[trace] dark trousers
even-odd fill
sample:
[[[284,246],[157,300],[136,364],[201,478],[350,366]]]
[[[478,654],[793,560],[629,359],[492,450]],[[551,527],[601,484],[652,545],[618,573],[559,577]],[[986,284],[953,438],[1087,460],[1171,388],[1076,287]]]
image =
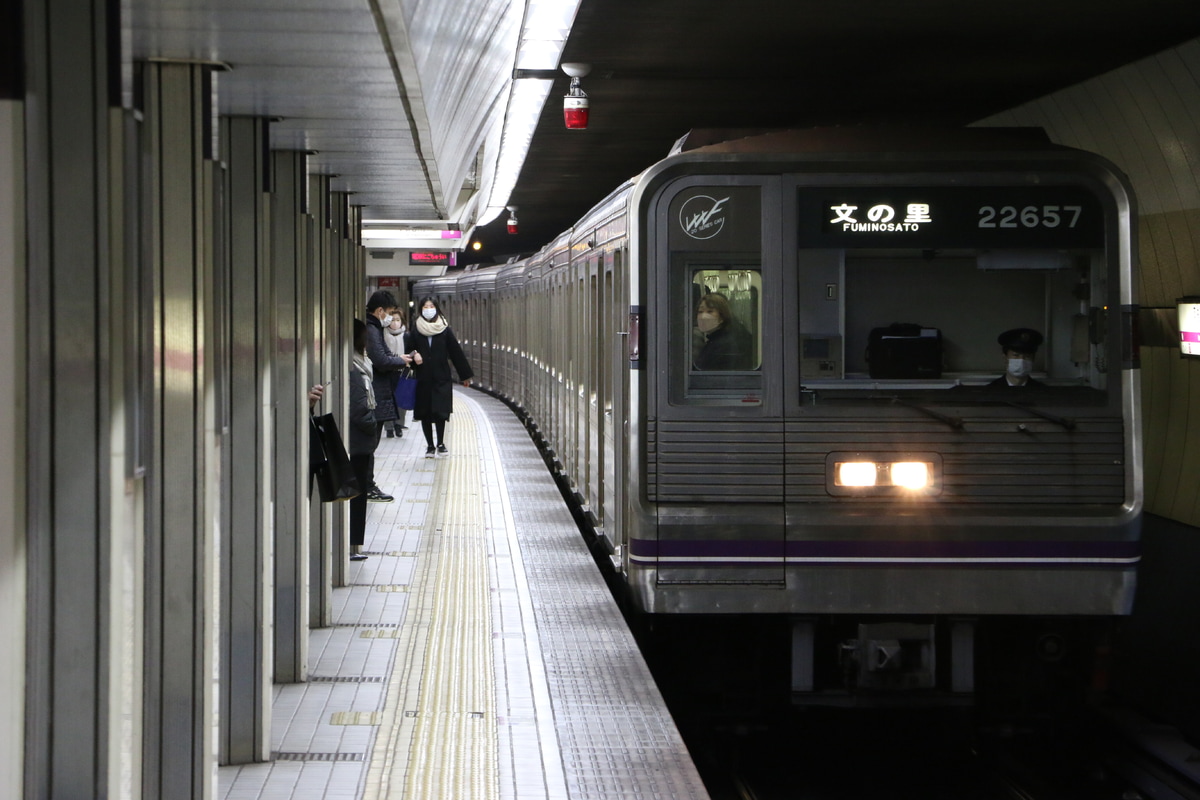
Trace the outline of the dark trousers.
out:
[[[436,444],[440,445],[444,443],[444,432],[446,420],[439,420],[435,422],[428,420],[422,420],[422,430],[428,446],[433,447],[435,443],[434,440],[434,429],[436,426]]]
[[[375,430],[374,444],[372,452],[377,449],[382,438],[384,429],[386,422],[377,422]],[[369,484],[359,484],[364,487],[364,492],[371,488],[378,488],[374,478],[374,473],[373,469],[374,461],[374,457],[372,454],[371,459],[371,472],[369,480]]]
[[[374,454],[368,455],[350,455],[351,466],[362,492],[350,500],[350,546],[363,546],[365,539],[365,524],[367,505],[367,491],[373,484]]]

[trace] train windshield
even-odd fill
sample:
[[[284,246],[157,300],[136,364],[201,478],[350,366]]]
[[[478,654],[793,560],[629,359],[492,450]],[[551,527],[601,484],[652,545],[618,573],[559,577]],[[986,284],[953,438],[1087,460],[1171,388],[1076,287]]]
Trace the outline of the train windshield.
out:
[[[801,296],[821,298],[836,292],[840,299],[836,315],[802,301],[801,324],[826,317],[828,324],[800,332],[800,379],[806,388],[833,399],[867,391],[919,392],[943,400],[997,399],[1037,403],[1068,399],[1062,390],[1071,389],[1070,402],[1103,400],[1110,351],[1106,310],[1092,303],[1104,296],[1106,280],[1100,251],[1039,251],[846,251],[802,251],[799,255]],[[829,267],[836,267],[836,281],[830,279]]]
[[[1027,185],[988,185],[986,181],[973,185],[925,185],[797,187],[797,238],[796,265],[801,383],[811,399],[847,398],[881,392],[955,403],[974,400],[1031,404],[1106,403],[1110,364],[1120,370],[1120,318],[1106,310],[1118,308],[1119,271],[1107,253],[1104,232],[1105,209],[1098,195],[1081,185],[1031,182]]]
[[[1091,306],[1092,296],[1103,292],[1104,280],[1097,253],[1045,251],[983,252],[800,252],[800,275],[816,276],[831,259],[839,269],[838,290],[845,296],[837,314],[842,323],[831,330],[803,331],[800,348],[802,381],[813,389],[883,389],[906,390],[970,389],[1044,389],[1048,387],[1084,387],[1102,391],[1106,383],[1106,328],[1103,309]],[[823,295],[831,281],[806,286],[802,276],[802,296]],[[807,319],[821,318],[819,307]],[[813,263],[817,269],[803,270],[804,263]]]

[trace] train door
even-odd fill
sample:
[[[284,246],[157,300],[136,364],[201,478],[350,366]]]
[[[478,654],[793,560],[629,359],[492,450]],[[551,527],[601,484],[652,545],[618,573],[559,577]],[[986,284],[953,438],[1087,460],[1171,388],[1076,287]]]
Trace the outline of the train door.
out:
[[[602,259],[593,257],[589,260],[588,279],[589,309],[588,332],[581,355],[584,359],[584,368],[588,375],[588,421],[587,430],[588,452],[588,466],[585,481],[588,507],[594,519],[601,513],[600,496],[602,417],[600,409],[602,393],[600,366],[601,359],[597,357],[595,343],[605,340],[603,299],[600,289],[600,264]]]
[[[649,267],[654,357],[647,376],[652,400],[645,424],[646,490],[657,516],[658,583],[784,585],[784,508],[780,275],[778,249],[765,243],[779,241],[778,181],[757,176],[700,176],[676,180],[661,191],[653,210],[654,257]]]
[[[625,272],[628,262],[626,249],[622,248],[614,251],[603,272],[607,338],[600,340],[610,345],[598,349],[606,360],[602,371],[604,408],[601,519],[602,530],[614,552],[620,557],[628,553],[628,533],[624,515],[627,487],[626,482],[617,480],[619,466],[625,463],[629,432],[629,417],[626,404],[630,388],[630,321],[627,315],[629,305]]]

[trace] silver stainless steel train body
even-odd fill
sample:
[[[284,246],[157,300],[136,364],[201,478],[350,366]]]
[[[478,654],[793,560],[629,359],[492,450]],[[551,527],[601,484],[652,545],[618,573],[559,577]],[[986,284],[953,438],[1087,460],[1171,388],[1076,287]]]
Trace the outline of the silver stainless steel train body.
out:
[[[1143,500],[1133,270],[1134,204],[1125,177],[1099,156],[1052,146],[817,138],[770,136],[672,155],[619,188],[569,231],[531,258],[418,285],[416,295],[436,294],[480,369],[478,381],[525,409],[607,542],[640,610],[655,614],[854,615],[872,619],[975,618],[987,615],[1121,615],[1132,609]],[[1030,384],[1009,387],[1001,332],[1026,328],[1040,333]],[[800,624],[797,651],[811,648],[811,628]],[[884,629],[863,635],[889,641],[906,634]]]

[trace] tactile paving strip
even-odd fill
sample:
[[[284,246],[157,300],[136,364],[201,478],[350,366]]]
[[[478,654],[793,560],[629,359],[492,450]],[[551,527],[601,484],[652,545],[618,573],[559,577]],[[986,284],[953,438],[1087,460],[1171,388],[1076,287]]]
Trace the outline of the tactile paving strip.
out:
[[[490,800],[498,795],[496,770],[495,700],[492,682],[490,600],[487,542],[484,531],[478,448],[457,448],[461,440],[473,441],[476,437],[472,415],[459,414],[447,443],[456,449],[453,458],[439,460],[432,492],[433,511],[426,518],[419,561],[410,588],[413,622],[402,628],[397,658],[368,775],[369,791],[378,798],[451,798],[455,800]]]

